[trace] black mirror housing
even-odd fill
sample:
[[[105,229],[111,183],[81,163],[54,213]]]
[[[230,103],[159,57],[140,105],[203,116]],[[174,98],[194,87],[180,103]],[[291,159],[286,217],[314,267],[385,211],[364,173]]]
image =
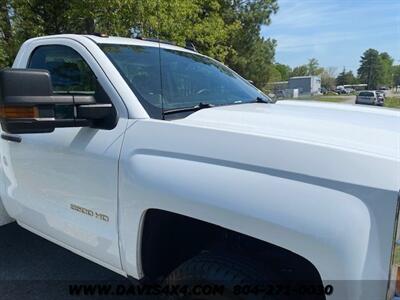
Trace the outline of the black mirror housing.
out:
[[[107,113],[112,116],[115,111],[114,107],[110,104],[101,106],[97,105],[94,97],[90,95],[54,95],[52,87],[50,75],[47,70],[29,69],[5,69],[0,72],[0,119],[2,128],[5,132],[18,134],[19,133],[42,133],[51,132],[58,127],[81,127],[94,125],[101,129],[101,118],[107,118]],[[97,116],[96,112],[102,112]]]
[[[0,72],[0,97],[2,105],[24,104],[26,96],[30,102],[38,96],[43,102],[43,97],[51,97],[53,93],[49,72],[45,70],[27,69],[5,69]]]
[[[1,112],[0,117],[2,129],[9,133],[42,133],[54,131],[57,124],[54,123],[55,114],[54,109],[54,104],[65,105],[73,105],[73,100],[72,96],[54,96],[51,83],[50,75],[47,70],[27,69],[5,69],[0,72],[0,102]],[[71,116],[70,125],[73,120],[73,116]]]

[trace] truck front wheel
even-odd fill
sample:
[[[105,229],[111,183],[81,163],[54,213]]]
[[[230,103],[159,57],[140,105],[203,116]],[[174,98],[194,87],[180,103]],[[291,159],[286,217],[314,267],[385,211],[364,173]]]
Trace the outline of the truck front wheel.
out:
[[[256,291],[268,282],[266,274],[252,261],[239,256],[221,255],[206,253],[195,257],[183,263],[167,276],[164,282],[164,287],[169,287],[180,294],[169,295],[166,299],[175,300],[195,300],[216,299],[220,300],[231,299],[235,300],[244,299],[252,299],[259,300],[264,299],[273,300],[273,297],[265,295],[265,291]]]

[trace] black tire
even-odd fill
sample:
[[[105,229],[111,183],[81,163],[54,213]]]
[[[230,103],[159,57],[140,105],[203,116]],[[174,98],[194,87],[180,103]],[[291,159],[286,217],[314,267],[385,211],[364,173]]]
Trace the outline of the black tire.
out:
[[[267,300],[273,300],[278,299],[264,294],[266,293],[257,293],[253,291],[248,294],[246,291],[238,292],[238,288],[241,290],[248,287],[264,286],[268,282],[272,282],[272,280],[266,278],[272,278],[259,269],[256,263],[239,256],[233,256],[209,254],[202,254],[185,262],[175,269],[164,281],[164,286],[219,286],[223,285],[223,294],[214,294],[170,296],[166,299],[181,300],[225,299],[240,300],[244,299]]]

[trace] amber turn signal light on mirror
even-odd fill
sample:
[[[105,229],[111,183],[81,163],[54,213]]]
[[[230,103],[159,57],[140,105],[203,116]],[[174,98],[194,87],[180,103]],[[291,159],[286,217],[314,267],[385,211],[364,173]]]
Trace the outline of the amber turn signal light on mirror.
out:
[[[29,106],[0,106],[0,119],[34,119],[39,117],[39,112],[37,107]]]

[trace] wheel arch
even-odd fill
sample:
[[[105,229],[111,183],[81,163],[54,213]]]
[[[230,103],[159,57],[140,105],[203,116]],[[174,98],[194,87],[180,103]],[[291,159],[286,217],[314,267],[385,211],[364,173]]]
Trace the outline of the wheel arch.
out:
[[[180,264],[185,261],[204,251],[215,251],[220,252],[227,251],[238,254],[244,254],[252,253],[250,258],[260,261],[267,266],[273,262],[273,268],[277,270],[286,267],[300,268],[301,272],[295,276],[302,274],[303,278],[307,278],[316,284],[322,284],[322,278],[316,266],[306,258],[289,250],[245,234],[208,222],[162,209],[148,209],[143,215],[138,254],[139,264],[146,279],[153,280],[165,276]]]

